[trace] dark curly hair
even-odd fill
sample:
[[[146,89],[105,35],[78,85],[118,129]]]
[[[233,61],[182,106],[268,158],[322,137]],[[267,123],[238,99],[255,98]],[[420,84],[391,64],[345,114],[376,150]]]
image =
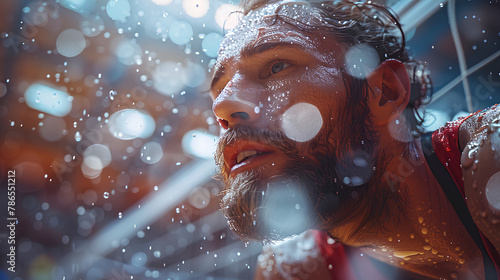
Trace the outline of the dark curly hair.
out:
[[[281,19],[288,23],[293,24],[304,31],[321,30],[326,30],[343,43],[349,46],[362,43],[367,44],[377,51],[380,62],[390,59],[396,59],[405,64],[411,83],[411,93],[408,105],[403,113],[407,123],[412,131],[418,134],[423,133],[422,124],[424,120],[424,112],[420,107],[428,103],[432,94],[432,84],[429,74],[424,63],[416,60],[411,57],[405,43],[405,34],[397,16],[387,8],[371,2],[353,2],[345,0],[338,1],[307,0],[303,2],[285,2],[278,5],[275,12],[275,20]],[[308,5],[321,17],[320,23],[304,23],[279,14],[280,9],[289,5]],[[243,15],[248,15],[251,11],[256,10],[265,5],[280,2],[276,0],[243,0],[240,4]],[[352,91],[348,105],[357,105],[361,101],[367,101],[368,90]],[[354,77],[348,78],[351,88],[368,89],[367,80]]]

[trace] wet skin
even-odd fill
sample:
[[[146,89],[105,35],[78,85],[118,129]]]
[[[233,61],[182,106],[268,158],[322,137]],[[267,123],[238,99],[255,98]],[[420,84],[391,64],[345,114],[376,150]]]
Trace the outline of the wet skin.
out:
[[[279,24],[266,29],[267,24],[260,28],[255,39],[247,35],[237,38],[239,49],[230,51],[227,55],[223,50],[215,68],[214,81],[212,86],[213,110],[224,130],[239,124],[250,125],[259,128],[265,128],[276,131],[281,129],[281,115],[294,104],[301,103],[310,103],[320,110],[324,119],[337,118],[334,112],[338,112],[339,100],[346,94],[342,78],[339,74],[337,52],[322,52],[314,46],[319,44],[339,47],[336,40],[328,39],[312,38],[301,33],[291,26]],[[240,142],[234,147],[227,147],[225,154],[228,176],[234,176],[239,173],[259,165],[266,165],[268,178],[283,166],[284,156],[273,147],[267,147],[258,143]],[[236,165],[236,157],[239,152],[251,149],[266,152],[242,164]],[[308,142],[298,147],[303,151],[308,151]],[[257,114],[255,108],[259,108]]]
[[[214,81],[212,85],[213,109],[224,132],[239,124],[248,125],[260,129],[280,130],[281,115],[293,105],[302,102],[312,104],[319,109],[324,123],[332,121],[334,129],[342,126],[335,123],[339,118],[338,114],[347,94],[340,71],[347,47],[330,35],[319,33],[307,34],[288,24],[279,21],[270,26],[267,18],[240,28],[237,33],[226,36],[215,69]],[[367,254],[387,263],[434,278],[482,279],[482,261],[478,250],[464,228],[424,159],[419,139],[415,139],[412,145],[404,141],[409,136],[404,134],[407,129],[400,129],[400,135],[394,134],[389,125],[402,118],[400,114],[408,102],[409,92],[405,88],[406,81],[396,74],[402,67],[391,63],[377,70],[368,79],[375,92],[369,103],[373,113],[375,129],[380,135],[378,150],[386,150],[391,159],[384,173],[396,175],[402,182],[395,191],[405,193],[409,199],[406,205],[407,218],[399,221],[387,220],[383,232],[362,232],[353,238],[352,231],[363,217],[354,220],[349,224],[330,229],[331,234],[347,245],[359,247]],[[225,166],[223,172],[226,177],[237,176],[242,172],[265,166],[264,177],[270,177],[286,164],[286,159],[281,152],[272,147],[246,141],[241,141],[224,150]],[[396,99],[380,104],[382,84],[398,92]],[[241,162],[237,161],[238,153],[256,149],[257,154]],[[297,143],[301,157],[308,157],[308,142]],[[461,135],[461,143],[468,143],[467,139]],[[325,124],[317,137],[325,133]],[[471,180],[465,175],[469,186]]]

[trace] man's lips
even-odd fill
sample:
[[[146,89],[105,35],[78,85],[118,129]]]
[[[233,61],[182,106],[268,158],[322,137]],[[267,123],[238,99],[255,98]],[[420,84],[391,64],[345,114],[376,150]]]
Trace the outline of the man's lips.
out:
[[[224,156],[225,162],[231,176],[246,170],[252,169],[265,163],[270,160],[274,158],[278,157],[279,150],[274,147],[254,142],[244,141],[239,141],[234,144],[226,146],[224,150]]]

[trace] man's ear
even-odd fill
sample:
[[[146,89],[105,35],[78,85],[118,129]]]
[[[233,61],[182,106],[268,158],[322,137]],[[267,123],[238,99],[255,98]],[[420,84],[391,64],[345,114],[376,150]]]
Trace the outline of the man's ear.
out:
[[[374,117],[373,121],[375,125],[385,125],[394,117],[400,114],[405,108],[409,102],[411,86],[405,65],[399,61],[394,59],[389,59],[380,64],[367,78],[368,84],[370,88],[369,96],[368,100],[370,108]]]

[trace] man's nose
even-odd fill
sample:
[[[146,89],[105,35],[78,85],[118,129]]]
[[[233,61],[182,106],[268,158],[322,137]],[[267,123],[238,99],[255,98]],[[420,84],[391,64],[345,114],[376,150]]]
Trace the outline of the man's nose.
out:
[[[258,95],[256,93],[254,88],[250,85],[244,85],[241,83],[237,85],[231,81],[213,102],[213,111],[217,118],[220,125],[225,129],[231,128],[238,124],[249,124],[255,122],[259,117],[259,108],[256,103]]]

